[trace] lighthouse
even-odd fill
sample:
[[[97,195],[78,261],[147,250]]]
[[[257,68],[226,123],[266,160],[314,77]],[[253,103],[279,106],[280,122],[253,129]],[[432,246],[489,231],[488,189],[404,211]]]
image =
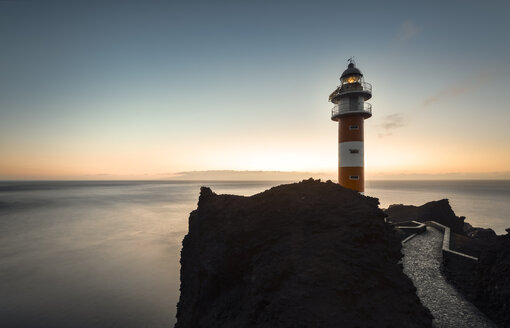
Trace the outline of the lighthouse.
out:
[[[340,84],[330,95],[328,100],[334,104],[331,114],[331,120],[339,122],[338,139],[339,137],[339,154],[338,181],[341,186],[355,190],[362,193],[364,192],[364,120],[372,117],[372,108],[371,104],[364,102],[372,98],[372,88],[371,84],[365,82],[363,75],[350,57],[347,69],[343,72],[340,78]]]

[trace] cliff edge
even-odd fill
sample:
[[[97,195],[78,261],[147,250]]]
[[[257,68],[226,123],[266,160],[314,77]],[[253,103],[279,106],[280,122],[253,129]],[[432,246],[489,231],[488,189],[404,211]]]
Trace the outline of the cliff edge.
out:
[[[208,188],[202,187],[197,209],[191,213],[189,220],[189,233],[184,237],[181,255],[181,293],[178,305],[176,327],[422,327],[430,327],[432,318],[428,310],[420,303],[411,280],[402,272],[400,241],[390,225],[384,222],[385,215],[378,207],[378,199],[363,196],[331,182],[324,183],[310,179],[299,183],[279,186],[250,197],[227,195],[217,195]]]

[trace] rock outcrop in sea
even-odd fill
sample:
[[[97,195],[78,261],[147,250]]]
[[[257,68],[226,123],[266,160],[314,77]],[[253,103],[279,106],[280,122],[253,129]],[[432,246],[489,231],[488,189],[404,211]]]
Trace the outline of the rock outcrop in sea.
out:
[[[377,198],[366,197],[331,182],[324,183],[310,179],[299,183],[279,186],[250,197],[214,194],[209,188],[202,187],[197,209],[190,214],[189,231],[184,239],[181,257],[181,293],[178,305],[176,327],[430,327],[432,318],[428,310],[421,304],[411,281],[402,271],[401,258],[401,243],[391,225],[384,222],[385,215],[379,208]]]
[[[423,222],[433,220],[443,225],[450,227],[454,233],[464,234],[464,223],[465,217],[460,217],[456,216],[447,199],[443,199],[441,200],[429,202],[421,206],[406,205],[400,204],[391,205],[384,211],[388,215],[388,219],[393,222],[400,222],[412,219],[416,221]]]

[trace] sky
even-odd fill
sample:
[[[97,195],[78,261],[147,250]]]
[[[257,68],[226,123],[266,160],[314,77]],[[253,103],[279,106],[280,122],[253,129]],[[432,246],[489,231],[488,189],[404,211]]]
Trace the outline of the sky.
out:
[[[335,89],[349,57],[353,56],[366,81],[373,85],[373,116],[365,122],[365,163],[367,179],[461,177],[510,178],[510,116],[507,95],[510,84],[510,2],[504,1],[275,1],[224,0],[220,1],[60,1],[0,0],[0,179],[155,179],[172,177],[179,172],[215,170],[300,171],[335,174],[338,164],[338,126],[330,118],[329,94]]]

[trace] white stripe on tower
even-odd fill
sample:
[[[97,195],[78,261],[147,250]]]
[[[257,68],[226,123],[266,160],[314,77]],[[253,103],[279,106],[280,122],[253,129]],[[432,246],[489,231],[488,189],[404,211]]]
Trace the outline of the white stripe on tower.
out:
[[[364,141],[349,141],[347,142],[343,142],[339,143],[339,158],[340,156],[339,165],[341,167],[364,167]]]

